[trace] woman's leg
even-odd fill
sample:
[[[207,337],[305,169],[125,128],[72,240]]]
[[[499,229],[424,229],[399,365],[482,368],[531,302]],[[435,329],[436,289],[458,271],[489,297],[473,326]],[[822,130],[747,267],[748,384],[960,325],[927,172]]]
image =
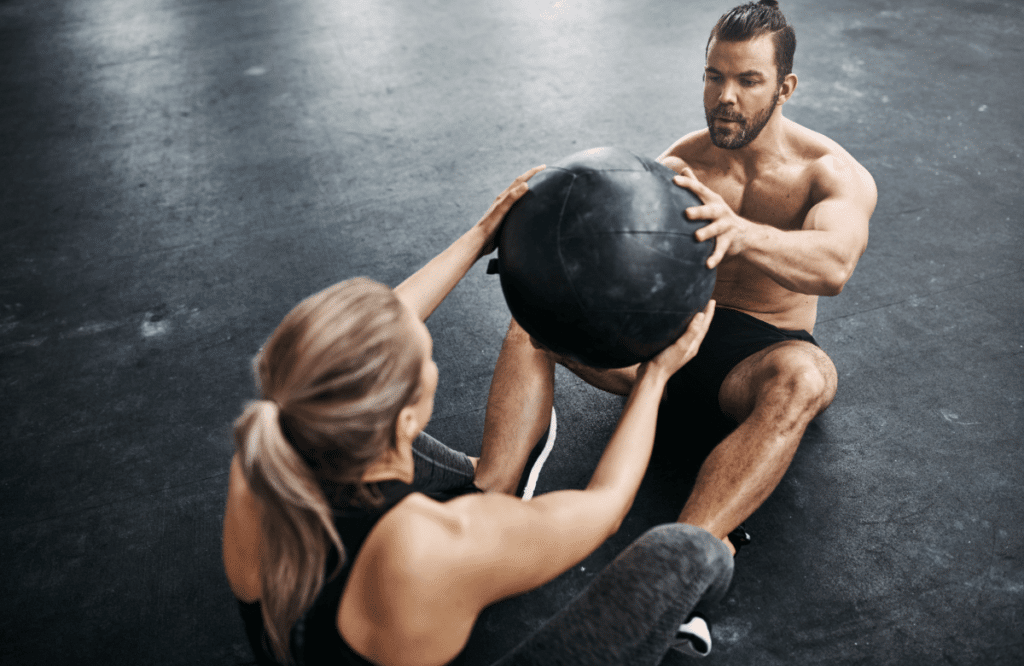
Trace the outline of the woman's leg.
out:
[[[658,526],[649,530],[628,547],[572,602],[510,653],[498,661],[495,666],[545,665],[550,666],[657,665],[673,644],[677,628],[699,605],[715,602],[725,595],[733,573],[733,559],[723,542],[700,528],[678,523]]]
[[[414,472],[414,480],[413,485],[417,490],[426,494],[447,492],[466,488],[472,484],[474,476],[474,468],[469,456],[461,452],[451,449],[427,433],[422,432],[413,442]]]

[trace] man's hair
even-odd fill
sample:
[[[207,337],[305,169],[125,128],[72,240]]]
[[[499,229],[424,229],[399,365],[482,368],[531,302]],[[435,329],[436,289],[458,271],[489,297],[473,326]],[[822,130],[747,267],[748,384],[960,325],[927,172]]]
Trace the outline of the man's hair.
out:
[[[760,0],[735,7],[721,16],[711,31],[706,47],[706,57],[712,40],[735,42],[742,42],[767,34],[771,35],[774,47],[778,83],[781,84],[785,77],[792,72],[793,58],[796,46],[795,33],[778,7],[778,0]]]

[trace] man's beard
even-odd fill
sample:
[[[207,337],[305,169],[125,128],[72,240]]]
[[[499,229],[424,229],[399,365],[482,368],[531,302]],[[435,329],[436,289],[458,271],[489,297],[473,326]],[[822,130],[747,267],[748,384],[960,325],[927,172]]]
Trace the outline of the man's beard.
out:
[[[776,91],[771,103],[764,109],[749,120],[741,115],[733,113],[724,105],[720,105],[710,112],[705,108],[706,121],[709,129],[712,142],[718,148],[733,150],[744,147],[756,138],[768,122],[775,108],[781,91]],[[721,128],[716,128],[714,122],[716,118],[737,121],[731,134]]]

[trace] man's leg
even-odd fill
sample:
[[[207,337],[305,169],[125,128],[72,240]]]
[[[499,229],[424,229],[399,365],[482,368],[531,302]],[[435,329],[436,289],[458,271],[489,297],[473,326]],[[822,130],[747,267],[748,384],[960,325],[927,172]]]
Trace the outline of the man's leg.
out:
[[[548,427],[553,403],[555,365],[560,363],[597,388],[624,395],[629,393],[635,380],[636,367],[616,370],[598,370],[581,366],[559,357],[537,345],[513,318],[498,357],[488,399],[480,459],[477,467],[475,485],[484,490],[492,490],[511,494],[515,492],[529,454]]]
[[[721,386],[719,401],[725,413],[741,424],[713,450],[700,469],[694,488],[679,517],[679,522],[696,525],[723,539],[765,501],[781,480],[793,457],[808,424],[830,404],[836,393],[837,377],[834,365],[821,349],[810,343],[799,341],[788,341],[775,344],[745,359],[730,372]]]

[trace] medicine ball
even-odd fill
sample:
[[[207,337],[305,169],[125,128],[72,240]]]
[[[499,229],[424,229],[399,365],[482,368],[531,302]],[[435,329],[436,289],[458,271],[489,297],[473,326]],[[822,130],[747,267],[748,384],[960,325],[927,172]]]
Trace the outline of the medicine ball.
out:
[[[499,235],[497,267],[504,296],[514,318],[533,338],[554,352],[595,368],[620,368],[651,359],[683,334],[692,315],[705,307],[714,287],[715,271],[705,267],[715,241],[697,242],[693,233],[708,221],[688,221],[684,209],[702,204],[696,195],[672,182],[675,172],[655,161],[617,148],[597,148],[570,155],[532,177],[529,191],[508,211]]]

